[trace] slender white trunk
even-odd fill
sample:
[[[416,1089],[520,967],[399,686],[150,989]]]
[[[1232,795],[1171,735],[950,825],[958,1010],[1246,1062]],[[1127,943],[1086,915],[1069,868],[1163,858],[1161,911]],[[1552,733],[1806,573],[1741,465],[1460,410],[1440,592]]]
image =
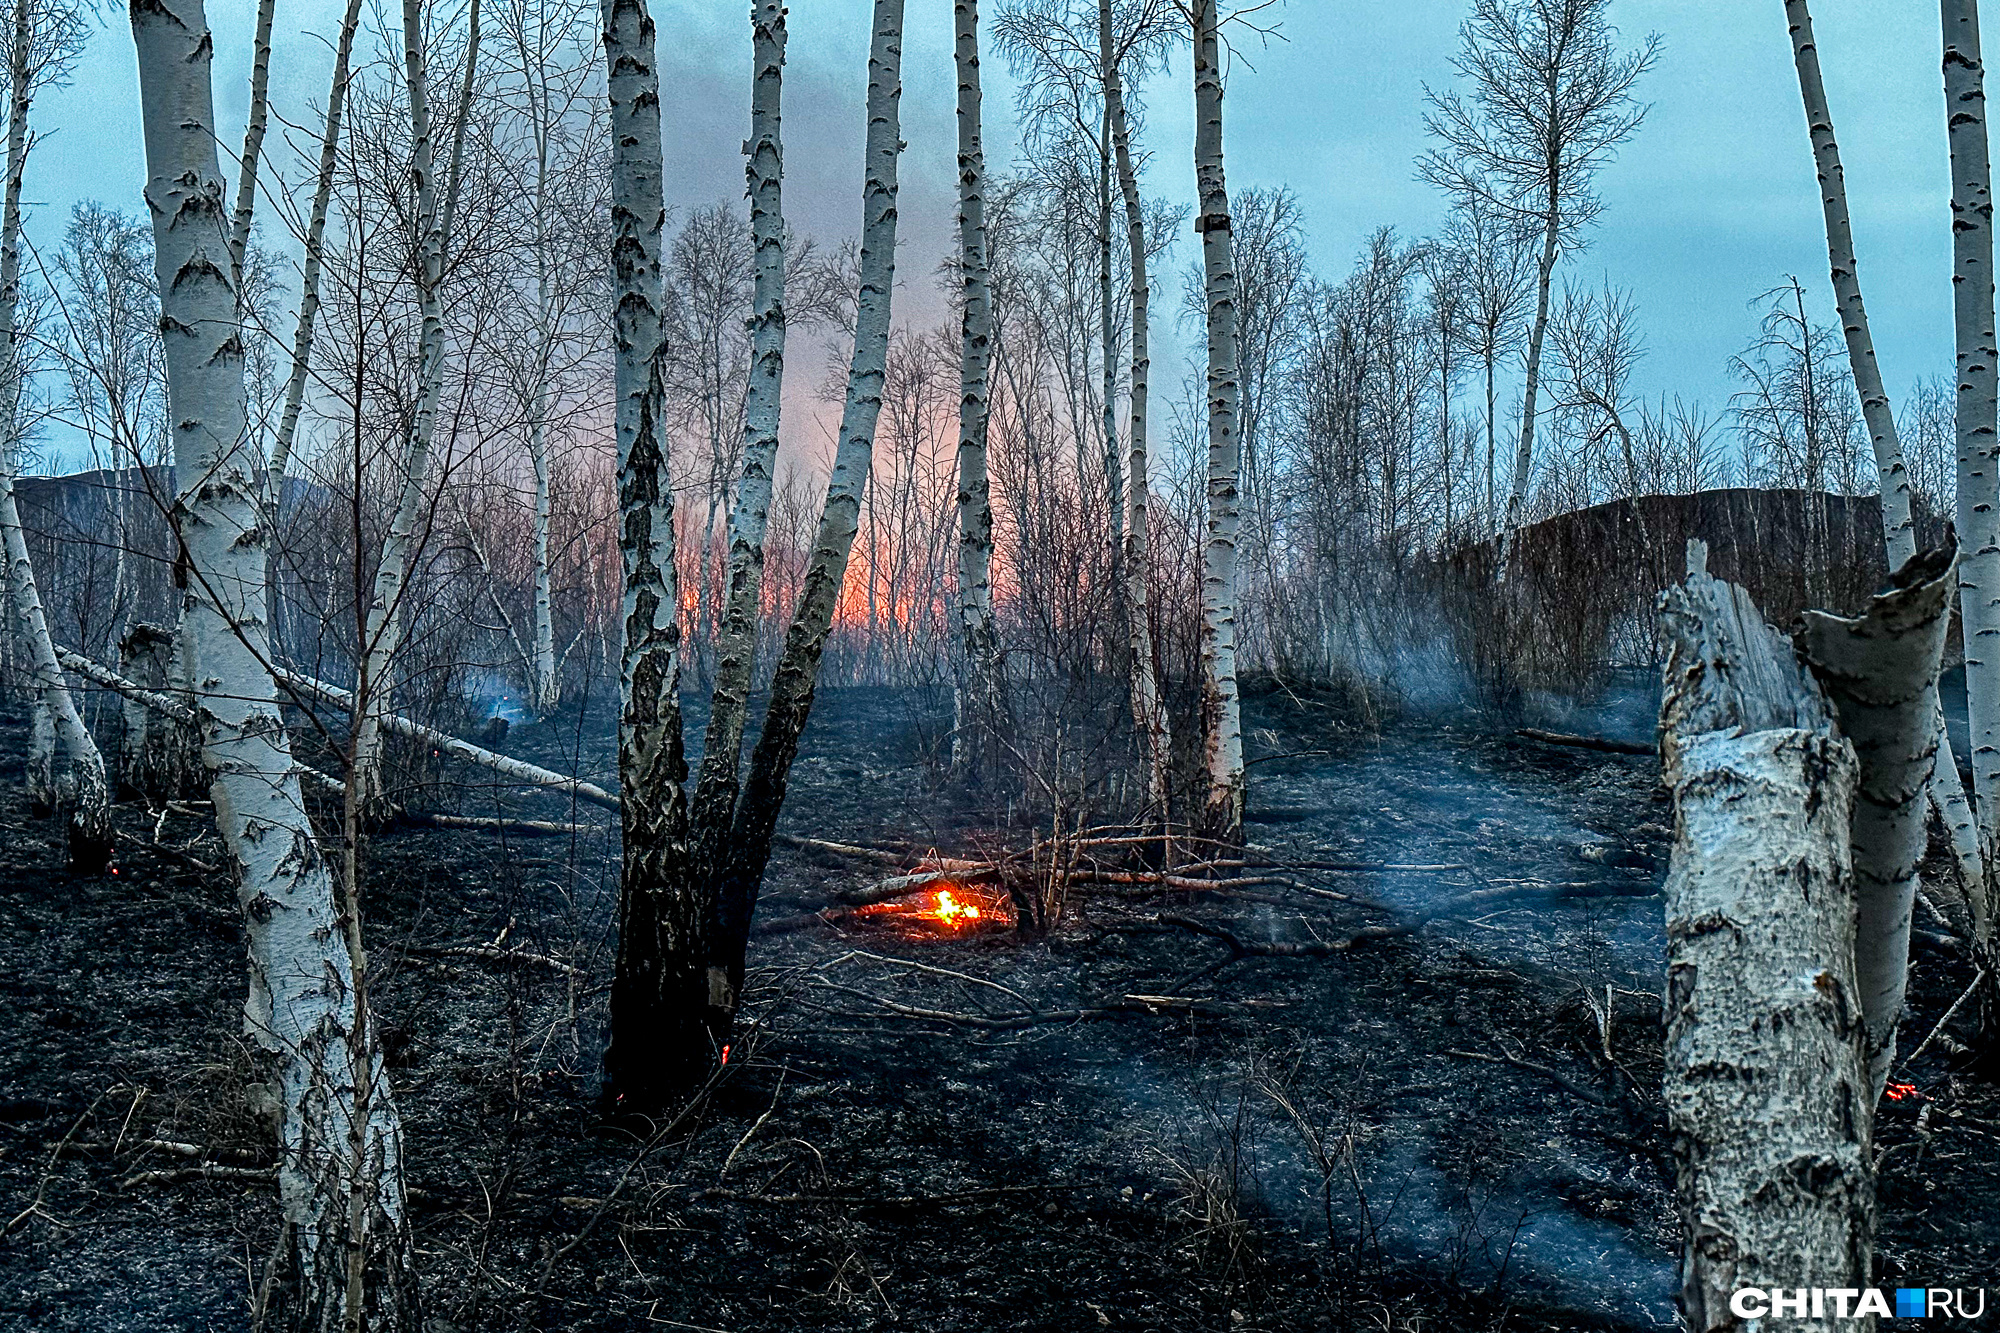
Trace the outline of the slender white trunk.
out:
[[[956,692],[952,767],[962,775],[978,772],[979,756],[991,752],[1000,709],[1000,669],[992,599],[993,517],[986,450],[990,412],[990,377],[993,335],[988,240],[985,222],[982,84],[977,0],[954,0],[958,146],[960,274],[962,284],[961,389],[957,458],[958,608],[963,677]]]
[[[2000,432],[1996,432],[1996,358],[1991,177],[1983,84],[1983,69],[1976,0],[1941,0],[1947,116],[1952,178],[1953,282],[1957,376],[1957,476],[1956,529],[1960,545],[1959,586],[1979,854],[1984,874],[1966,889],[1981,945],[1993,943],[1996,902],[1995,869],[2000,857]]]
[[[1120,71],[1117,60],[1105,58],[1105,90],[1127,233],[1130,282],[1131,355],[1123,574],[1127,615],[1131,702],[1148,772],[1148,806],[1155,817],[1165,822],[1170,810],[1172,748],[1169,718],[1159,695],[1155,648],[1149,620],[1149,463],[1148,428],[1150,368],[1149,347],[1150,288],[1144,212],[1138,185]],[[1108,30],[1111,20],[1111,0],[1099,0],[1099,29]]]
[[[545,713],[556,708],[560,694],[552,618],[552,580],[549,558],[552,482],[546,423],[549,392],[549,349],[553,338],[545,219],[546,135],[538,135],[542,140],[537,188],[545,197],[536,207],[537,343],[530,407],[529,448],[534,475],[532,554],[533,578],[533,654],[531,683],[536,711]]]
[[[261,511],[261,463],[249,440],[241,331],[230,269],[229,228],[213,127],[210,36],[201,0],[150,0],[132,7],[162,327],[177,482],[173,519],[187,560],[183,623],[218,827],[236,865],[250,955],[246,1028],[262,1054],[279,1123],[279,1186],[299,1307],[287,1322],[314,1329],[363,1318],[351,1301],[349,1258],[356,1255],[381,1276],[366,1297],[369,1329],[399,1329],[414,1321],[399,1123],[363,1001],[361,959],[346,932],[356,905],[340,902],[306,816],[269,665],[265,618],[266,528]],[[353,1225],[346,1206],[358,1191],[365,1204],[360,1228]]]
[[[338,148],[350,76],[351,54],[361,12],[361,0],[348,0],[336,47],[335,60],[328,96],[314,196],[308,217],[303,260],[301,296],[282,411],[267,470],[266,509],[276,520],[283,497],[283,483],[300,418],[314,347],[324,252],[324,237],[338,158]]]
[[[20,443],[21,403],[26,367],[17,323],[21,291],[22,192],[29,142],[28,118],[31,106],[30,48],[34,33],[31,0],[14,0],[9,77],[9,100],[4,215],[0,215],[0,536],[8,569],[9,590],[22,628],[39,705],[45,707],[68,760],[70,795],[69,848],[72,865],[82,873],[97,873],[108,865],[110,854],[109,788],[104,761],[81,718],[57,660],[26,544],[14,492],[14,463]]]
[[[391,706],[390,668],[401,644],[407,575],[424,511],[424,490],[444,379],[444,334],[441,293],[444,259],[448,248],[479,46],[480,3],[470,4],[466,67],[456,117],[450,166],[444,191],[437,189],[422,0],[402,0],[405,77],[411,122],[419,249],[416,278],[422,320],[418,356],[419,395],[400,461],[400,493],[377,567],[365,621],[357,694],[358,710],[353,777],[370,806],[382,799],[381,715]]]
[[[1792,646],[1765,624],[1744,590],[1708,577],[1701,543],[1690,543],[1689,580],[1661,598],[1670,644],[1661,722],[1665,776],[1676,803],[1676,836],[1665,896],[1668,950],[1664,1095],[1677,1166],[1683,1244],[1681,1305],[1693,1333],[1744,1328],[1728,1305],[1738,1287],[1869,1286],[1873,1219],[1872,1126],[1855,971],[1855,904],[1848,846],[1857,764],[1815,682],[1797,666]],[[1786,1326],[1826,1333],[1855,1326],[1828,1313]]]
[[[710,716],[693,805],[693,821],[707,863],[720,857],[729,834],[739,790],[740,755],[753,676],[762,597],[765,541],[779,438],[786,338],[782,120],[783,73],[788,36],[783,0],[752,0],[753,80],[746,168],[754,260],[751,360],[745,387],[742,468],[731,513]],[[708,546],[703,544],[704,581]]]
[[[1244,767],[1235,652],[1236,573],[1241,463],[1239,438],[1238,295],[1223,154],[1223,96],[1217,8],[1221,0],[1193,0],[1196,120],[1195,161],[1200,198],[1197,228],[1202,233],[1207,312],[1208,461],[1206,530],[1202,586],[1202,652],[1207,786],[1205,823],[1215,836],[1232,840],[1241,833],[1244,798]]]
[[[1907,977],[1911,920],[1926,837],[1926,786],[1936,765],[1936,680],[1948,622],[1953,560],[1948,550],[1917,556],[1894,573],[1890,590],[1874,597],[1865,614],[1852,620],[1812,609],[1806,612],[1799,642],[1860,761],[1850,840],[1857,908],[1856,979],[1865,1022],[1870,1101],[1880,1097],[1894,1057]]]
[[[253,223],[261,152],[268,121],[268,89],[275,0],[259,0],[256,19],[250,97],[243,152],[239,162],[239,172],[230,239],[231,275],[240,297],[244,297],[242,276]]]

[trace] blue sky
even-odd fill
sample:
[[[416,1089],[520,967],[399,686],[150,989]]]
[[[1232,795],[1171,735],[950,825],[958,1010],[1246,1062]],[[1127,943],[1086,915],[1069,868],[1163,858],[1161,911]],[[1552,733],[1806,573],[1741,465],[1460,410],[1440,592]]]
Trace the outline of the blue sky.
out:
[[[1676,392],[1720,411],[1732,390],[1725,363],[1752,338],[1759,313],[1746,303],[1791,272],[1814,284],[1827,317],[1825,241],[1780,0],[1613,0],[1612,15],[1630,43],[1658,31],[1664,51],[1640,92],[1653,106],[1643,131],[1601,179],[1607,208],[1591,249],[1572,266],[1582,281],[1610,280],[1634,292],[1650,350],[1637,384],[1645,393]],[[1279,13],[1284,39],[1248,51],[1229,81],[1227,144],[1231,188],[1290,186],[1303,204],[1315,266],[1326,276],[1345,273],[1366,234],[1384,223],[1417,237],[1439,224],[1441,201],[1413,177],[1412,160],[1424,149],[1423,86],[1448,83],[1463,0],[1291,0]],[[1867,0],[1817,0],[1815,18],[1852,200],[1863,280],[1891,393],[1951,366],[1947,184],[1936,10]],[[787,206],[797,226],[830,241],[855,230],[867,32],[867,0],[793,0],[787,98]],[[52,244],[72,203],[87,197],[138,210],[143,174],[131,43],[123,10],[107,8],[70,88],[45,94],[36,111],[46,137],[29,166],[30,238]],[[747,129],[747,2],[654,0],[661,31],[669,189],[676,203],[694,205],[742,195],[740,145]],[[952,238],[953,95],[949,0],[911,0],[905,51],[904,308],[914,319],[936,316],[930,276]],[[281,4],[272,89],[278,113],[308,125],[324,88],[338,6],[325,0]],[[1149,192],[1185,200],[1193,194],[1191,97],[1185,53],[1149,89]],[[238,137],[246,101],[253,0],[212,0],[218,110],[225,136]],[[1012,155],[1010,90],[1003,61],[988,59],[990,156],[997,165]],[[1177,268],[1195,255],[1190,243],[1171,261]]]

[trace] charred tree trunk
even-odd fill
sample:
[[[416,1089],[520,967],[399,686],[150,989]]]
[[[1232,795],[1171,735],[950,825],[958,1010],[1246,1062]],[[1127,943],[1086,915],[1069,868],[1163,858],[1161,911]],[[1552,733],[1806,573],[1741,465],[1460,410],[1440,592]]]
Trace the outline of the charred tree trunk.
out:
[[[1870,1103],[1881,1096],[1893,1060],[1907,977],[1911,918],[1926,839],[1925,794],[1929,774],[1936,770],[1936,682],[1949,616],[1954,553],[1936,550],[1914,558],[1895,573],[1890,590],[1876,596],[1863,617],[1848,619],[1817,611],[1806,612],[1799,642],[1858,757],[1859,775],[1850,839],[1857,912],[1855,973],[1865,1023]]]
[[[126,787],[145,798],[160,800],[191,797],[205,784],[201,768],[199,733],[188,723],[178,721],[128,696],[122,698],[123,737],[121,749],[121,779]],[[174,667],[176,640],[171,631],[145,623],[134,623],[120,641],[120,667],[125,677],[148,690],[191,703],[180,690]]]
[[[1149,337],[1150,285],[1143,205],[1139,191],[1119,61],[1102,51],[1106,98],[1127,231],[1130,284],[1131,357],[1126,489],[1127,508],[1122,575],[1125,584],[1131,701],[1148,775],[1148,809],[1163,824],[1170,816],[1172,749],[1169,718],[1160,696],[1154,645],[1149,616],[1149,467],[1148,426],[1150,374]],[[1099,0],[1100,29],[1108,31],[1112,22],[1111,0]]]
[[[9,100],[4,215],[0,217],[0,433],[0,538],[4,539],[9,589],[25,640],[38,704],[46,708],[67,759],[69,780],[63,793],[71,803],[68,825],[69,862],[78,873],[99,874],[110,864],[110,790],[103,758],[80,715],[58,663],[27,547],[14,492],[13,464],[20,442],[22,396],[27,369],[17,325],[21,292],[22,190],[29,145],[28,118],[32,103],[30,48],[35,33],[30,0],[14,0],[9,48]]]
[[[1001,709],[1001,668],[992,602],[993,519],[986,450],[989,421],[992,318],[985,208],[978,0],[954,0],[959,190],[959,230],[962,297],[959,433],[957,456],[958,602],[962,677],[954,696],[953,770],[962,777],[980,777],[993,750]]]
[[[903,0],[874,0],[868,89],[862,236],[855,338],[836,455],[814,547],[771,688],[771,699],[735,817],[729,864],[718,886],[718,922],[711,974],[710,1020],[720,1040],[732,1023],[740,996],[750,925],[792,766],[813,702],[820,660],[833,621],[858,524],[862,490],[870,471],[888,354],[897,218]]]
[[[263,522],[261,464],[249,440],[243,346],[230,264],[230,232],[213,126],[210,36],[201,0],[150,0],[132,8],[170,412],[178,487],[172,514],[187,572],[183,620],[218,827],[236,865],[251,965],[245,1025],[260,1054],[278,1124],[280,1200],[286,1222],[282,1322],[292,1328],[412,1329],[417,1321],[402,1171],[401,1132],[367,1007],[356,904],[340,901],[306,815],[269,665],[266,623],[267,526]]]
[[[1206,774],[1204,826],[1209,835],[1228,843],[1241,839],[1245,786],[1235,646],[1236,576],[1240,486],[1238,300],[1229,204],[1224,172],[1222,75],[1217,10],[1220,0],[1193,0],[1196,121],[1195,160],[1200,198],[1197,228],[1202,236],[1207,312],[1208,461],[1206,529],[1202,585],[1202,649]]]
[[[645,0],[603,0],[602,19],[611,112],[615,375],[620,541],[624,575],[619,763],[623,836],[618,947],[610,1006],[610,1042],[605,1056],[607,1097],[616,1107],[656,1111],[706,1076],[714,1060],[703,1018],[710,1004],[706,980],[707,901],[690,877],[684,783],[686,772],[678,694],[681,650],[671,488],[662,423],[664,335],[662,245],[665,216],[656,31]]]
[[[1664,1092],[1676,1159],[1683,1245],[1681,1303],[1688,1327],[1698,1333],[1740,1327],[1728,1303],[1736,1288],[1818,1285],[1868,1286],[1873,1223],[1872,1117],[1854,965],[1855,903],[1848,839],[1858,765],[1818,687],[1742,590],[1705,574],[1706,548],[1690,542],[1689,578],[1660,599],[1670,645],[1661,722],[1665,778],[1676,799],[1676,838],[1665,892],[1668,947]],[[1798,1326],[1831,1331],[1832,1319]]]

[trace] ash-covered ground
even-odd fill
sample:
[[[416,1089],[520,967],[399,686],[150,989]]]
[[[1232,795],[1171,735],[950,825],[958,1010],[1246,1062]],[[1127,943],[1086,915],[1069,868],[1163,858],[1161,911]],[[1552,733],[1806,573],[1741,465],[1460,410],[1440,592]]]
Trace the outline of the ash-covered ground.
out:
[[[426,808],[582,820],[572,838],[398,828],[370,840],[365,911],[403,1120],[429,1331],[584,1329],[1622,1330],[1673,1327],[1673,1219],[1659,1080],[1660,883],[1671,814],[1651,759],[1545,746],[1464,715],[1368,727],[1329,700],[1277,690],[1249,700],[1253,858],[1285,864],[1228,893],[1080,887],[1046,938],[843,914],[836,898],[888,868],[787,846],[774,862],[752,955],[751,1028],[710,1096],[662,1134],[605,1124],[593,1113],[617,869],[609,821],[545,795],[498,797],[469,772],[442,773]],[[0,1330],[237,1329],[276,1231],[266,1143],[245,1104],[238,911],[204,812],[120,807],[120,874],[88,881],[64,873],[56,827],[29,818],[21,792],[22,723],[0,727],[0,1226]],[[954,800],[937,773],[934,699],[858,689],[823,693],[787,803],[787,833],[918,853],[1023,848],[1047,829],[998,826],[1010,802]],[[1919,1094],[1883,1108],[1882,1281],[1982,1287],[2000,1267],[2000,1098],[1935,1046],[1899,1077]],[[1906,1048],[1922,1038],[1971,979],[1971,964],[1921,920]],[[608,777],[602,727],[576,717],[514,728],[508,750]],[[1644,733],[1644,691],[1570,718],[1570,730]],[[1347,943],[1302,957],[1256,949]]]

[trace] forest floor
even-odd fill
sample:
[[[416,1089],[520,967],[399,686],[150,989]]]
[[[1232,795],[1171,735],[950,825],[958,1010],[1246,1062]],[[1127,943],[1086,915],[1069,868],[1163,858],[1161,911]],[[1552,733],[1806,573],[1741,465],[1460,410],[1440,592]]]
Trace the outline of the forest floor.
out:
[[[1321,869],[1232,893],[1076,894],[1048,936],[925,927],[892,914],[798,921],[871,876],[871,867],[780,849],[759,915],[794,927],[753,942],[749,1034],[701,1105],[657,1136],[605,1125],[594,1113],[616,875],[612,824],[594,809],[566,839],[397,828],[369,843],[366,918],[408,1153],[428,1333],[531,1329],[1370,1330],[1388,1333],[1672,1328],[1671,1170],[1659,1099],[1660,882],[1671,814],[1651,759],[1544,746],[1463,716],[1367,727],[1323,699],[1268,692],[1250,700],[1252,842],[1272,859],[1448,869]],[[85,881],[62,871],[57,829],[25,809],[20,718],[0,716],[0,1228],[0,1331],[237,1329],[276,1228],[266,1142],[244,1102],[239,914],[204,812],[119,807],[119,874]],[[2000,1269],[2000,1096],[1933,1048],[1898,1077],[1917,1091],[1883,1107],[1880,1266],[1883,1283],[1984,1287]],[[822,696],[786,808],[789,833],[952,854],[1034,836],[939,795],[934,719],[915,696],[856,689]],[[1971,979],[1970,963],[1921,922],[1905,1048],[1919,1042]],[[608,754],[576,721],[516,728],[507,750],[554,763],[566,749],[602,774]],[[549,796],[503,801],[465,786],[432,794],[462,811],[568,817]],[[1313,957],[1235,956],[1228,943],[1337,943],[1397,921],[1417,926]],[[234,1177],[184,1175],[201,1162],[235,1168]]]

